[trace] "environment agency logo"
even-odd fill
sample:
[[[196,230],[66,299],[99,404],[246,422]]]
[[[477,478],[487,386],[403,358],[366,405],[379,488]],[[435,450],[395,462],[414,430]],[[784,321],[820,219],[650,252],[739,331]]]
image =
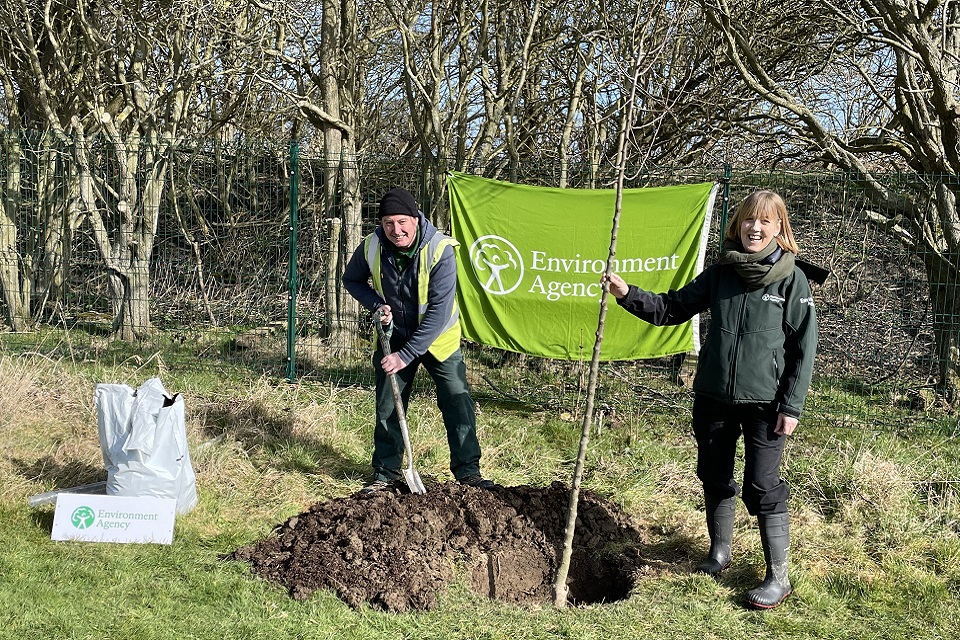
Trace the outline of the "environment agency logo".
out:
[[[73,511],[71,515],[71,523],[78,529],[87,529],[94,524],[96,517],[95,512],[90,507],[84,506],[80,506]]]
[[[483,289],[492,295],[505,295],[515,290],[521,283],[524,271],[523,261],[520,253],[514,245],[504,238],[494,235],[486,235],[477,239],[470,247],[470,261]]]

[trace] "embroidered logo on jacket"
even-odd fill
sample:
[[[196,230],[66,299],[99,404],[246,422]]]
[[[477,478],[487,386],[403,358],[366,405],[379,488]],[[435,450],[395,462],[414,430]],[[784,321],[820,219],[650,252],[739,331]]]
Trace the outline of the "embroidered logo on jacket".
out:
[[[785,300],[785,298],[776,295],[770,294],[765,294],[762,296],[762,300],[782,305]]]

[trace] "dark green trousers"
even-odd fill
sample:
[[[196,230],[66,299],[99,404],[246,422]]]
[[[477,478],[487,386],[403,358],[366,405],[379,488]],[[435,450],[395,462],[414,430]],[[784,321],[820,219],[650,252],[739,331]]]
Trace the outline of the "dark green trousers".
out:
[[[450,468],[455,478],[460,479],[480,473],[479,461],[481,453],[476,431],[475,409],[466,377],[466,369],[460,349],[442,362],[428,353],[411,363],[396,375],[405,414],[407,409],[415,375],[420,365],[429,373],[436,387],[437,403],[444,421],[450,454]],[[393,481],[399,479],[404,450],[398,415],[391,386],[380,365],[382,351],[378,348],[372,357],[376,375],[376,418],[372,464],[375,480]],[[416,440],[411,436],[414,455],[416,460]]]

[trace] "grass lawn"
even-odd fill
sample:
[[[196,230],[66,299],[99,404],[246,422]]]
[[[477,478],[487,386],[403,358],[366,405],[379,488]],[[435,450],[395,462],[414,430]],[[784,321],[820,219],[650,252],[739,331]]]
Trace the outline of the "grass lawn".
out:
[[[775,612],[744,610],[739,598],[762,577],[763,562],[756,525],[740,505],[734,541],[735,563],[718,582],[690,572],[707,547],[699,486],[693,473],[694,447],[683,411],[608,424],[592,437],[583,485],[623,505],[655,537],[649,560],[627,601],[579,608],[518,607],[474,596],[462,581],[443,594],[440,608],[394,615],[366,607],[353,610],[327,591],[296,602],[282,588],[253,577],[245,564],[221,561],[220,556],[268,535],[274,526],[317,502],[353,493],[363,485],[368,469],[374,396],[370,390],[306,383],[296,386],[225,366],[219,370],[167,370],[160,361],[109,366],[31,356],[0,356],[0,540],[0,639],[173,638],[497,639],[554,638],[955,638],[960,625],[960,444],[949,435],[923,430],[893,432],[861,428],[800,428],[789,442],[783,471],[791,486],[793,596]],[[188,435],[201,503],[177,520],[173,545],[68,543],[51,541],[52,507],[30,508],[28,496],[105,479],[93,403],[94,386],[101,381],[137,385],[158,375],[168,390],[185,395]],[[480,401],[479,425],[485,475],[505,485],[570,482],[580,434],[580,419],[574,412]],[[419,472],[426,478],[448,479],[447,452],[440,416],[429,396],[415,397],[409,415]]]

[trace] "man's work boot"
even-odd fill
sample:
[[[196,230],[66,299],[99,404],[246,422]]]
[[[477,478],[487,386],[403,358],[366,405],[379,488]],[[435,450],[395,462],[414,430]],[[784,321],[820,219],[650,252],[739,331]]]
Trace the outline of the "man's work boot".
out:
[[[466,485],[482,489],[492,489],[496,486],[494,482],[484,478],[479,474],[475,474],[457,479],[460,484]]]
[[[758,521],[761,539],[766,565],[766,575],[761,584],[746,594],[745,603],[751,607],[761,609],[771,609],[780,605],[793,591],[788,575],[789,555],[789,513],[778,513],[758,516]]]

